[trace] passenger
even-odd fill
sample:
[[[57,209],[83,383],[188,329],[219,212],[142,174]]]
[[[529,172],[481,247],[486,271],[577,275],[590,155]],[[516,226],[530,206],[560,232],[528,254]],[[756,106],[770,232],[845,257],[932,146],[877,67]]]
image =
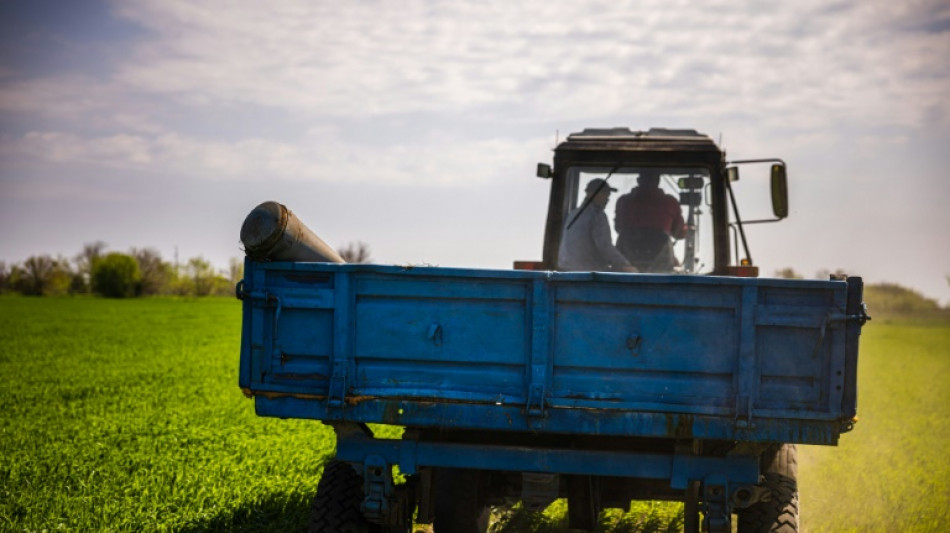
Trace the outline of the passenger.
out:
[[[586,185],[586,196],[580,207],[573,209],[569,214],[565,223],[565,229],[562,238],[558,261],[560,270],[577,271],[610,271],[637,272],[613,244],[608,219],[604,210],[609,200],[610,193],[618,190],[608,186],[604,179],[595,178]]]
[[[619,198],[616,205],[615,227],[618,233],[617,247],[633,266],[644,272],[671,272],[678,263],[674,255],[671,240],[680,239],[686,236],[687,230],[678,200],[674,197],[665,193],[659,186],[661,172],[657,169],[644,169],[637,178],[638,186]]]

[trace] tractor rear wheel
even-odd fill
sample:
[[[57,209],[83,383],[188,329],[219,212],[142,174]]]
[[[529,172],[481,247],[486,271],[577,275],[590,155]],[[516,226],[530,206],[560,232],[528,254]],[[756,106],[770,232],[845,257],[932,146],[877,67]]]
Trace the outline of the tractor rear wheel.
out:
[[[366,521],[359,508],[364,498],[362,477],[346,462],[331,460],[325,467],[323,475],[318,485],[317,494],[313,502],[308,532],[313,533],[401,533],[409,531],[410,523],[393,527],[380,526]]]
[[[793,444],[784,444],[767,451],[763,456],[761,467],[764,478],[763,485],[771,491],[770,501],[761,501],[738,512],[737,533],[799,533],[799,497],[797,485],[797,447]]]

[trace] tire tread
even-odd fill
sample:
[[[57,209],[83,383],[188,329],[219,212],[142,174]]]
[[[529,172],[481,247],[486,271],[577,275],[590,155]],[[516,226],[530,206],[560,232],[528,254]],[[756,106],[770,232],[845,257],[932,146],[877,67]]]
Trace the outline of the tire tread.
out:
[[[737,533],[799,533],[799,495],[797,485],[797,447],[793,444],[784,444],[766,453],[762,465],[764,480],[762,484],[771,490],[771,500],[762,501],[738,512]]]
[[[311,509],[311,516],[308,532],[313,533],[368,533],[372,530],[360,513],[360,505],[363,499],[362,479],[350,465],[342,461],[332,460],[325,467]]]

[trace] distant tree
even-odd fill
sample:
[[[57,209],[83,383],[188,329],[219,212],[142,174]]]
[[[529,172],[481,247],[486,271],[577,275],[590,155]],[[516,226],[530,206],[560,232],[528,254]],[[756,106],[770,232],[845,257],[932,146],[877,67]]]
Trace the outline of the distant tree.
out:
[[[776,270],[774,274],[776,278],[795,279],[803,279],[803,276],[796,271],[791,267],[787,267],[782,269]]]
[[[244,277],[244,263],[240,258],[232,257],[229,261],[228,279],[232,287],[235,285]]]
[[[74,276],[74,272],[71,268],[70,261],[65,257],[61,255],[55,259],[52,273],[44,295],[65,295],[71,293],[71,284]]]
[[[842,279],[846,278],[848,274],[844,269],[839,268],[833,271],[826,269],[822,269],[816,272],[815,279],[823,280],[834,279]]]
[[[105,297],[118,298],[135,296],[142,280],[141,273],[134,257],[125,254],[114,252],[97,259],[93,262],[91,274],[91,283],[93,291]]]
[[[62,295],[68,293],[71,280],[71,275],[68,262],[63,258],[54,258],[47,254],[29,257],[17,271],[15,278],[11,275],[14,289],[23,294],[39,296],[48,295]]]
[[[876,312],[900,314],[926,313],[940,310],[940,306],[936,300],[926,297],[916,290],[905,287],[898,284],[885,282],[866,285],[864,289],[864,299],[872,315]]]
[[[23,262],[22,266],[22,270],[17,280],[17,291],[23,294],[37,296],[42,295],[46,280],[52,269],[52,258],[48,255],[32,256]]]
[[[189,293],[198,296],[206,296],[211,294],[214,289],[216,274],[210,262],[200,256],[189,260],[185,268],[186,274],[190,287]]]
[[[90,284],[87,279],[88,276],[85,276],[81,273],[75,270],[73,270],[70,275],[70,279],[68,291],[71,294],[86,294],[90,292]]]
[[[91,274],[93,265],[95,261],[102,257],[107,246],[105,242],[101,241],[95,241],[93,242],[84,244],[81,252],[74,257],[75,271],[75,277],[71,284],[71,292],[91,292]]]
[[[217,296],[234,296],[235,292],[235,283],[231,283],[229,279],[229,273],[222,270],[214,279],[211,294]]]
[[[10,270],[7,266],[5,262],[0,261],[0,293],[8,292],[11,289],[10,284]]]
[[[163,261],[159,252],[152,248],[131,248],[130,255],[135,259],[141,274],[141,281],[137,293],[143,295],[153,295],[168,292],[173,276],[173,268],[170,264]]]
[[[23,294],[28,294],[26,278],[26,275],[22,265],[16,264],[10,265],[9,279],[8,284],[11,291]]]
[[[370,253],[369,246],[361,241],[347,243],[337,251],[343,259],[348,263],[368,263],[372,260]]]

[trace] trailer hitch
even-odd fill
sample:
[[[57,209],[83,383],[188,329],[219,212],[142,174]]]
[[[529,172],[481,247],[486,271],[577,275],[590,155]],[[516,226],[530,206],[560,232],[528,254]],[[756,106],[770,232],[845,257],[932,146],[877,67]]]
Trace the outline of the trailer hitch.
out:
[[[384,458],[378,455],[369,455],[364,459],[363,468],[364,490],[365,498],[361,505],[361,511],[368,520],[377,523],[385,523],[390,517],[393,507],[389,502],[394,493],[391,472],[391,468],[386,462]]]
[[[404,484],[397,485],[393,476],[393,466],[397,463],[383,453],[367,452],[361,445],[374,442],[372,431],[364,424],[346,422],[330,424],[337,436],[338,445],[338,459],[348,462],[362,477],[364,498],[360,505],[360,511],[366,520],[376,525],[391,526],[410,523],[415,505],[414,496],[416,485],[413,477],[409,477]],[[357,450],[355,457],[339,453],[343,449]],[[402,468],[404,474],[410,468]],[[344,443],[357,444],[349,447]]]
[[[363,465],[364,491],[364,499],[360,507],[361,513],[369,522],[383,526],[393,526],[410,522],[415,505],[413,495],[415,491],[415,483],[410,479],[404,485],[396,486],[393,479],[392,471],[393,467],[381,455],[369,455],[364,460]]]
[[[703,530],[712,533],[729,533],[731,529],[731,502],[729,496],[728,483],[724,476],[712,475],[704,479],[702,484],[704,516]]]

